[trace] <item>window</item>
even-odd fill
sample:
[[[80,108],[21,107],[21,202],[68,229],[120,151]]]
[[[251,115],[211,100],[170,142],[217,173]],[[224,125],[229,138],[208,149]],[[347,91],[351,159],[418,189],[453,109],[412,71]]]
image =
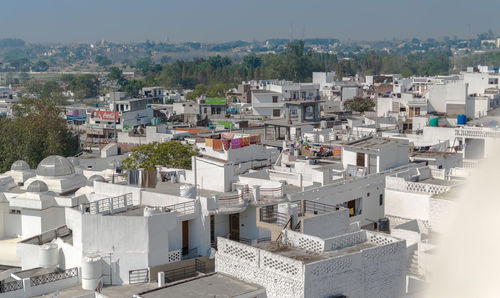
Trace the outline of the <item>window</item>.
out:
[[[400,112],[405,112],[406,111],[406,107],[400,107]]]
[[[214,244],[216,243],[215,234],[215,219],[214,215],[211,215],[210,218],[210,233],[211,243]]]
[[[368,197],[370,197],[370,193],[368,191],[367,196]]]
[[[280,109],[273,109],[273,116],[275,117],[279,117],[280,115]]]
[[[383,194],[380,194],[379,197],[379,205],[382,206],[383,204]]]
[[[219,106],[216,110],[217,115],[218,114],[221,114],[221,109]]]
[[[414,111],[415,111],[415,115],[418,116],[420,115],[420,107],[416,107]]]
[[[278,96],[272,96],[272,101],[273,103],[277,103],[278,101]]]
[[[207,114],[207,107],[204,107],[204,114]]]
[[[17,209],[10,209],[9,212],[9,214],[21,214],[21,211]]]
[[[488,84],[493,85],[498,85],[498,78],[490,78],[489,77]]]

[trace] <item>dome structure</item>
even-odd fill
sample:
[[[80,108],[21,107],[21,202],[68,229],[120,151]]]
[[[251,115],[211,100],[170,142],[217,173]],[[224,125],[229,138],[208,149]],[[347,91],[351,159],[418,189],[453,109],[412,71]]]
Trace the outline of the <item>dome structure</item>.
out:
[[[25,161],[21,160],[16,160],[11,166],[11,171],[25,171],[30,170],[30,167]]]
[[[28,192],[37,193],[47,192],[48,191],[48,187],[46,183],[42,181],[38,180],[37,180],[30,183],[27,189]]]
[[[106,181],[105,180],[103,176],[95,174],[97,175],[92,175],[92,176],[88,178],[87,183],[88,186],[93,186],[93,182],[95,181],[102,182]]]
[[[79,166],[80,164],[78,159],[74,157],[69,157],[67,158],[73,165],[74,166]]]
[[[46,158],[41,161],[38,166],[36,172],[37,176],[54,177],[65,176],[70,175],[76,173],[73,164],[66,158],[59,156],[54,155]]]

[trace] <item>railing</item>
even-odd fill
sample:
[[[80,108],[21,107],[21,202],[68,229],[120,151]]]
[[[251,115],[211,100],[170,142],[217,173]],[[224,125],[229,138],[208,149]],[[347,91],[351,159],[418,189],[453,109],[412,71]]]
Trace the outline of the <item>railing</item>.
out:
[[[30,238],[23,240],[22,243],[40,245],[51,242],[53,239],[60,238],[70,235],[71,235],[72,231],[65,225],[52,230],[48,231],[39,235],[34,236]]]
[[[24,288],[22,280],[15,280],[13,281],[12,281],[4,283],[0,283],[0,293],[6,293],[19,290]]]
[[[237,195],[225,196],[218,196],[217,199],[218,207],[221,208],[225,208],[236,207],[240,206],[245,203],[244,202],[242,195],[238,194]]]
[[[283,197],[283,187],[279,186],[281,187],[275,188],[260,188],[260,195],[263,197],[271,197],[275,198],[276,197],[280,198]]]
[[[491,137],[496,138],[500,137],[500,130],[495,129],[491,128],[477,127],[463,127],[459,128],[455,128],[455,136],[458,137],[469,137],[482,138]]]
[[[199,257],[198,250],[197,252],[197,248],[194,248],[190,249],[183,249],[182,251],[182,255],[181,259],[184,260],[192,259],[195,258]]]
[[[480,162],[479,160],[467,159],[463,159],[462,162],[462,168],[467,168],[469,169],[476,168],[478,167]]]
[[[274,206],[269,206],[260,208],[259,215],[259,219],[262,223],[263,222],[281,225],[285,224],[289,219],[287,215],[287,214],[282,213],[277,211],[277,205],[272,205]]]
[[[336,211],[340,209],[340,207],[314,201],[305,200],[301,200],[299,204],[298,213],[299,216],[303,216],[307,213],[310,213],[318,215],[319,214],[324,214]]]
[[[196,208],[195,207],[195,202],[196,201],[193,200],[168,206],[164,207],[166,208],[168,212],[178,212],[180,216],[181,215],[185,215],[195,213]]]
[[[431,169],[431,176],[434,178],[444,180],[445,178],[445,169]]]
[[[126,194],[109,198],[107,198],[95,201],[88,204],[89,209],[89,213],[94,214],[112,214],[125,211],[133,207],[132,193],[128,193]]]
[[[147,268],[144,269],[132,270],[129,271],[129,284],[134,284],[145,283],[149,282],[149,269]]]
[[[194,264],[175,269],[169,270],[164,272],[165,278],[165,283],[169,283],[185,279],[187,278],[196,276],[198,272],[205,273],[206,273],[206,266],[204,262],[197,259],[196,259],[194,263]]]
[[[44,274],[43,275],[35,276],[30,278],[30,283],[32,287],[41,285],[52,282],[78,276],[78,268],[76,267],[74,268],[68,269],[61,272],[57,272]]]
[[[386,188],[389,189],[410,192],[430,194],[438,194],[446,192],[452,188],[450,186],[425,183],[407,181],[403,178],[397,177],[386,177]]]

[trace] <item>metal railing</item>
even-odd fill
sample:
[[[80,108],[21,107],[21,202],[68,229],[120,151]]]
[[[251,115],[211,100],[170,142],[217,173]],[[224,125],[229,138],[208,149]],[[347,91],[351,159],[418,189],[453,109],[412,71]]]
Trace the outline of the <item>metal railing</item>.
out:
[[[198,251],[197,248],[194,248],[190,249],[182,249],[182,255],[181,259],[183,260],[186,260],[195,258],[199,257]]]
[[[15,281],[5,282],[7,283],[0,282],[0,293],[6,293],[19,290],[24,288],[22,280],[13,280]]]
[[[285,224],[289,219],[287,215],[278,211],[277,205],[272,205],[274,206],[269,206],[260,208],[259,213],[259,219],[262,223],[263,222],[281,225]]]
[[[193,200],[190,201],[167,206],[165,207],[168,213],[169,212],[177,212],[181,215],[183,215],[195,213],[196,208],[195,207],[195,201]]]
[[[237,195],[225,196],[218,196],[217,199],[218,207],[221,208],[226,208],[238,206],[242,205],[245,202],[241,194],[235,194]]]
[[[204,262],[197,259],[194,262],[194,264],[175,269],[169,270],[164,272],[165,278],[165,283],[169,283],[188,278],[196,276],[198,272],[205,273],[206,273],[206,266]]]
[[[144,269],[132,270],[129,271],[129,284],[134,284],[145,283],[149,282],[149,269],[147,268]]]
[[[260,188],[260,195],[263,197],[271,197],[275,198],[276,197],[280,198],[283,197],[283,187],[279,186],[281,187],[273,188]]]
[[[95,201],[88,204],[88,209],[89,213],[94,214],[113,214],[119,212],[123,212],[133,207],[132,193],[128,193],[123,195],[107,198]],[[88,210],[86,207],[84,211]]]
[[[298,215],[303,217],[306,213],[310,213],[318,215],[319,214],[324,214],[336,211],[340,209],[340,207],[314,201],[305,200],[301,200],[299,204],[298,209]]]
[[[78,276],[78,268],[76,267],[74,268],[69,269],[59,272],[54,272],[32,277],[30,279],[30,283],[32,287],[41,285],[52,282]]]

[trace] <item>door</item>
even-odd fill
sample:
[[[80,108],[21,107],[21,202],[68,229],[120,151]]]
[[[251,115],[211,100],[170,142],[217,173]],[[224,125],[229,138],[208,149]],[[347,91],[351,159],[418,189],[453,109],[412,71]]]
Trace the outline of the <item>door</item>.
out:
[[[357,153],[356,164],[356,165],[361,167],[365,167],[365,154],[363,153]]]
[[[184,255],[188,253],[189,249],[189,234],[188,225],[188,221],[183,221],[182,224],[182,251]]]
[[[414,115],[414,109],[412,106],[409,110],[409,117],[413,117]]]
[[[377,155],[370,154],[369,157],[369,166],[368,173],[371,174],[376,173],[377,171]]]
[[[229,217],[229,223],[230,239],[235,241],[239,241],[240,237],[240,233],[239,214],[230,214]]]

